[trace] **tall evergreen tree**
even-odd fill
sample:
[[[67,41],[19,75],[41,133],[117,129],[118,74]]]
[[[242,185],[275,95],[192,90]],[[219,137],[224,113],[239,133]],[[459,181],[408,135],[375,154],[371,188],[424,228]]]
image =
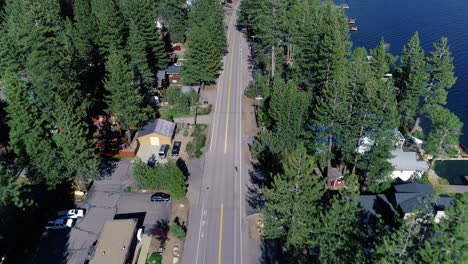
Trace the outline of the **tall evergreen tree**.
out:
[[[98,27],[96,18],[94,14],[91,9],[90,0],[74,0],[73,16],[75,31],[75,44],[78,50],[79,57],[86,65],[92,56],[96,47],[98,40],[98,35],[96,31]]]
[[[130,66],[134,73],[138,81],[143,84],[150,83],[154,81],[153,75],[150,69],[149,69],[147,53],[146,52],[146,46],[144,38],[141,35],[134,21],[130,21],[130,29],[129,33],[128,46],[130,58]]]
[[[298,143],[299,143],[305,132],[307,113],[309,109],[310,95],[309,93],[298,91],[296,85],[292,82],[286,83],[281,79],[275,79],[269,104],[268,112],[273,122],[272,127],[273,133],[279,137],[284,135],[288,135],[287,139],[279,141],[280,145],[280,149],[287,150],[294,150]]]
[[[399,110],[401,117],[401,122],[400,127],[404,133],[408,134],[414,122],[414,118],[416,114],[417,108],[420,102],[420,98],[424,95],[427,82],[427,65],[423,50],[420,46],[420,42],[418,32],[416,32],[404,47],[400,61],[400,67],[397,69],[396,84],[399,90],[398,95]]]
[[[416,263],[463,263],[468,257],[468,197],[465,193],[460,200],[456,200],[456,203],[451,206],[445,211],[446,215],[439,223],[435,223],[432,225],[433,235],[425,239],[424,243],[418,251],[417,256],[413,256]]]
[[[447,38],[441,38],[440,42],[434,43],[434,51],[430,52],[430,57],[428,58],[429,70],[429,80],[421,103],[418,107],[416,120],[410,134],[414,133],[418,127],[420,120],[422,114],[427,114],[436,104],[445,105],[447,96],[447,89],[451,88],[455,83],[457,79],[454,75],[454,71],[453,58],[449,49]]]
[[[393,60],[392,55],[388,53],[384,39],[382,38],[379,43],[375,49],[371,50],[370,54],[372,55],[371,64],[370,64],[376,78],[383,78],[385,74],[390,72],[390,66]]]
[[[315,245],[319,250],[319,263],[364,263],[363,253],[364,243],[364,232],[363,228],[359,223],[361,215],[361,209],[359,204],[357,176],[349,174],[346,178],[346,187],[333,196],[328,205],[322,212],[320,216],[321,224],[318,228]]]
[[[267,239],[276,239],[281,238],[285,240],[285,244],[287,248],[304,249],[311,245],[320,229],[321,222],[318,216],[320,212],[320,201],[325,191],[325,185],[320,176],[313,173],[316,161],[313,157],[308,155],[304,146],[299,146],[298,149],[291,153],[283,162],[284,173],[275,176],[273,182],[272,187],[268,189],[264,189],[264,194],[266,202],[266,208],[263,214],[265,223],[264,234]]]
[[[459,139],[463,125],[459,118],[449,110],[439,105],[435,105],[429,112],[429,117],[432,122],[432,129],[427,140],[425,144],[425,150],[429,153],[438,156],[454,155],[458,152],[457,148],[459,144]]]
[[[188,29],[188,21],[187,12],[184,6],[187,2],[184,0],[161,0],[156,2],[156,7],[158,18],[162,21],[164,26],[167,30],[169,34],[169,37],[172,42],[181,43],[185,41],[185,36]]]
[[[215,81],[219,70],[222,65],[220,61],[221,57],[217,48],[216,40],[211,37],[207,27],[201,26],[195,26],[191,32],[191,37],[187,43],[188,49],[186,55],[186,60],[182,67],[181,71],[183,78],[183,82],[186,84],[197,84]]]
[[[122,15],[115,0],[91,0],[91,9],[97,20],[97,25],[99,45],[100,50],[102,54],[107,54],[111,48],[121,49],[125,46],[125,42],[127,38],[127,29]]]
[[[140,124],[154,116],[154,112],[149,106],[145,105],[143,98],[135,84],[133,72],[131,70],[126,59],[120,50],[111,50],[106,63],[106,78],[104,82],[104,88],[112,94],[107,97],[108,109],[108,113],[114,115],[118,118],[120,125],[122,129],[128,129]]]

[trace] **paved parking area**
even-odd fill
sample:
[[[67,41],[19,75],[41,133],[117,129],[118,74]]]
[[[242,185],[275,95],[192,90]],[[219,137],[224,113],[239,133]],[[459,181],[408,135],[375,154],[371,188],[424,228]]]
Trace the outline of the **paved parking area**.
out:
[[[86,210],[85,217],[77,220],[75,226],[70,230],[60,230],[48,231],[44,233],[40,246],[27,263],[59,263],[82,264],[84,263],[88,254],[89,247],[97,240],[105,222],[108,220],[116,218],[131,218],[138,217],[144,227],[145,233],[149,233],[154,224],[160,221],[169,219],[171,210],[170,203],[151,203],[150,200],[151,193],[146,194],[126,193],[122,190],[133,183],[132,175],[133,169],[133,164],[128,161],[120,161],[117,165],[111,175],[94,183],[87,199],[82,203],[76,206]]]

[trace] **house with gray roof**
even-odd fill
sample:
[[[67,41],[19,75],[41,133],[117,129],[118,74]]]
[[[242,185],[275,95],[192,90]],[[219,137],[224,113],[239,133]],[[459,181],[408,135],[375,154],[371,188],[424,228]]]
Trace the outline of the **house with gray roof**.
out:
[[[409,151],[405,151],[402,149],[396,149],[390,154],[394,157],[388,161],[394,166],[394,170],[391,176],[395,179],[399,179],[403,181],[408,181],[412,180],[417,179],[422,175],[422,173],[428,170],[429,166],[427,162],[423,160],[418,160],[417,157],[416,152]]]
[[[154,120],[147,122],[142,128],[139,132],[137,138],[141,146],[146,145],[150,145],[155,146],[167,144],[167,145],[171,145],[173,137],[175,133],[175,129],[176,127],[175,123],[166,120],[160,119],[154,119]]]

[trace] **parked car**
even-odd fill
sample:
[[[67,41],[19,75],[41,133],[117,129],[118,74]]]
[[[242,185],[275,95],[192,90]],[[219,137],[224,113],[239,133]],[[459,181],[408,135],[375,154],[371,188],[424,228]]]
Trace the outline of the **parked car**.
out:
[[[179,46],[175,46],[174,45],[173,50],[177,50],[177,51],[181,50],[181,47]]]
[[[73,226],[73,222],[74,220],[70,218],[61,218],[54,221],[49,221],[45,227],[47,229],[65,229],[70,228]]]
[[[180,149],[181,147],[181,142],[179,141],[175,141],[173,145],[173,146],[171,154],[172,157],[176,157],[179,156]]]
[[[232,8],[234,7],[230,4],[225,4],[225,7],[228,8]]]
[[[57,212],[57,216],[60,218],[72,218],[70,219],[82,218],[84,215],[84,210],[80,209],[72,209],[68,210],[64,210],[60,211]]]
[[[159,193],[154,193],[151,197],[151,202],[169,202],[170,200],[170,195],[165,193],[157,192]]]
[[[169,148],[169,145],[164,144],[166,145],[161,145],[160,148],[159,153],[159,157],[163,159],[166,158],[167,153]]]

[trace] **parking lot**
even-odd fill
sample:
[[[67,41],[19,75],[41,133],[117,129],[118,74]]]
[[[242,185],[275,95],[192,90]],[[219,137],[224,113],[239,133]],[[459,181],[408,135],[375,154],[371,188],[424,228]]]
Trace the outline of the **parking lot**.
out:
[[[153,226],[159,221],[168,220],[171,212],[170,203],[154,203],[150,202],[151,193],[145,194],[123,192],[123,189],[133,183],[132,175],[133,169],[133,164],[127,161],[121,161],[113,165],[111,175],[99,181],[95,181],[87,198],[83,203],[77,205],[77,207],[85,209],[86,213],[84,218],[78,219],[72,230],[50,230],[45,232],[41,240],[40,246],[28,261],[27,263],[63,263],[80,264],[84,263],[88,255],[88,251],[90,247],[98,238],[103,226],[106,221],[111,219],[138,218],[146,233],[150,233]]]

